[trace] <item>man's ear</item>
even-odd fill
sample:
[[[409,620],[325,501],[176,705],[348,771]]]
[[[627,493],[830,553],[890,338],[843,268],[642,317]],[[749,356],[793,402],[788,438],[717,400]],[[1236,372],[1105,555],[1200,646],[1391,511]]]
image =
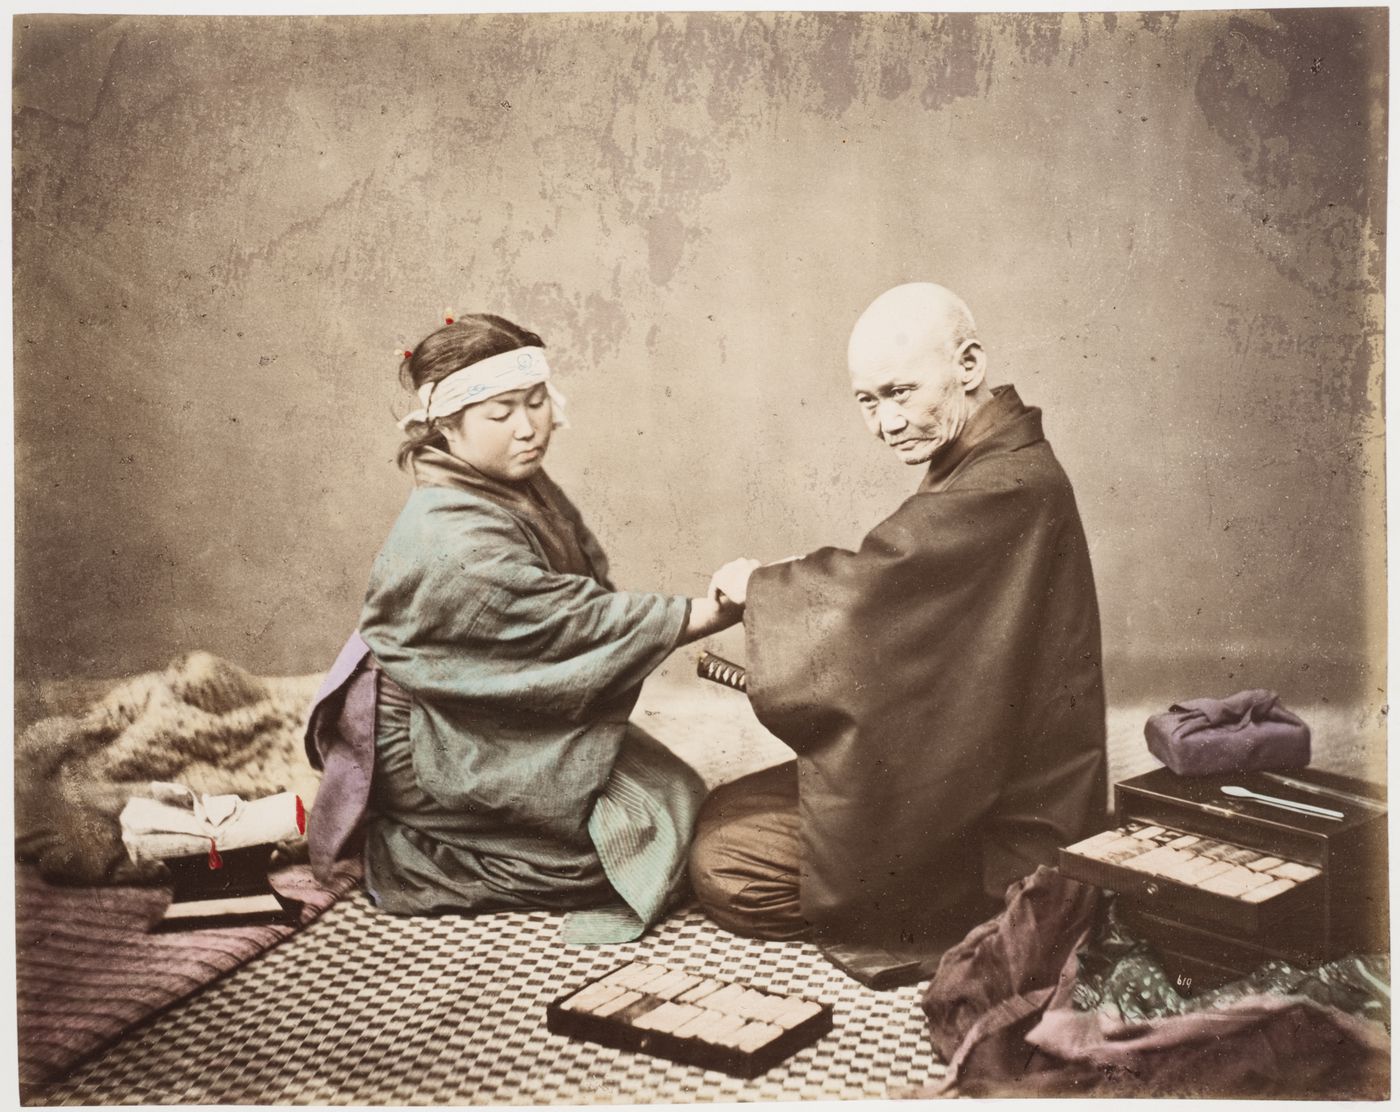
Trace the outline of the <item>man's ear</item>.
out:
[[[959,379],[966,393],[973,393],[981,386],[985,379],[987,366],[987,360],[985,352],[978,340],[973,339],[963,342],[956,358]]]

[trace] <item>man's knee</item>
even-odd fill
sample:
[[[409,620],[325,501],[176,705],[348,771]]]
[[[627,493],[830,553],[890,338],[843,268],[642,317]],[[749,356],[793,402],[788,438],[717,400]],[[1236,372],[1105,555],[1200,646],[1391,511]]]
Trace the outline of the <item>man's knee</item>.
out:
[[[692,890],[704,913],[723,929],[742,936],[769,939],[791,939],[803,937],[808,926],[801,916],[799,878],[796,868],[755,867],[748,854],[737,856],[724,850],[719,838],[702,838],[692,846],[689,867]]]
[[[759,773],[750,785],[743,780],[718,788],[704,806],[690,854],[689,867],[692,888],[705,914],[726,930],[749,937],[785,939],[800,938],[808,931],[800,910],[799,853],[795,799],[789,807],[782,798],[772,798],[764,789],[774,777]],[[758,790],[746,794],[746,787]]]
[[[737,906],[741,901],[741,893],[746,883],[741,871],[735,868],[731,855],[725,849],[726,837],[716,826],[709,826],[698,830],[690,848],[688,865],[691,887],[697,899],[708,915],[712,909],[721,910]]]

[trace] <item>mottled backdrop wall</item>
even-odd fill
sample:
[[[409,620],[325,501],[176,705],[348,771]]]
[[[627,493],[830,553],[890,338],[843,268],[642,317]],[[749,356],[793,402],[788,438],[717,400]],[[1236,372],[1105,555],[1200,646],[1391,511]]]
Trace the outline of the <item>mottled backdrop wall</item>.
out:
[[[827,543],[853,544],[917,482],[863,431],[843,378],[849,326],[871,297],[899,281],[931,277],[961,291],[977,312],[994,373],[1045,410],[1047,431],[1077,488],[1099,579],[1111,695],[1196,694],[1270,685],[1292,699],[1383,701],[1384,616],[1381,382],[1387,25],[1384,9],[1135,15],[647,14],[386,18],[18,17],[15,24],[15,355],[19,671],[23,677],[126,674],[203,647],[265,673],[323,668],[356,619],[368,566],[406,491],[392,460],[406,403],[390,350],[433,327],[443,306],[501,311],[545,335],[575,422],[555,443],[550,468],[593,520],[625,585],[700,593],[713,566],[739,553],[772,559]]]

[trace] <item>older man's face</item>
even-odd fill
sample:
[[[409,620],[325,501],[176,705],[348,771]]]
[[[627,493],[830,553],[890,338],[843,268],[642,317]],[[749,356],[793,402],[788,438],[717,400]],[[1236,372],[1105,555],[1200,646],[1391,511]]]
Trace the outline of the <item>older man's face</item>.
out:
[[[960,376],[958,360],[966,344],[951,353],[945,348],[892,356],[888,351],[853,360],[850,370],[852,387],[868,429],[894,450],[902,462],[912,465],[927,464],[942,448],[958,439],[966,422],[969,405]]]

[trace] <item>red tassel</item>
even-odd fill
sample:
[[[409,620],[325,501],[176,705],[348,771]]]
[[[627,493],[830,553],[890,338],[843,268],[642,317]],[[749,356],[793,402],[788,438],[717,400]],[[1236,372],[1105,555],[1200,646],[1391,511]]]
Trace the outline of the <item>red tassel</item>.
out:
[[[216,844],[214,839],[210,838],[209,868],[213,870],[221,868],[223,863],[222,859],[217,850]]]
[[[306,821],[304,803],[298,795],[295,800],[296,820],[297,828],[299,833],[304,834],[306,830]]]

